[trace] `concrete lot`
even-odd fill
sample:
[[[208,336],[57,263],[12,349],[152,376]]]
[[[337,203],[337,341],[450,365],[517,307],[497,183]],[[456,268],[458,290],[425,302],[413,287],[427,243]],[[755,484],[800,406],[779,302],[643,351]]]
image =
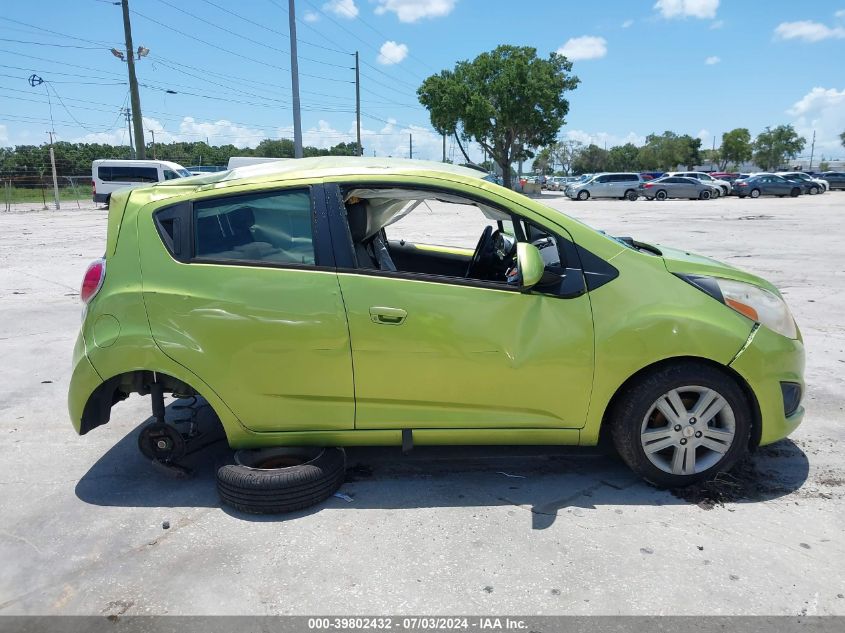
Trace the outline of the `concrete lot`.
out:
[[[793,438],[764,449],[719,488],[681,497],[642,484],[616,461],[595,451],[567,449],[544,455],[530,449],[422,449],[403,459],[397,449],[349,450],[352,479],[341,488],[353,501],[333,498],[321,506],[289,516],[256,518],[221,509],[214,488],[214,464],[228,457],[222,445],[203,453],[194,480],[176,481],[153,470],[136,449],[138,428],[149,416],[149,401],[135,396],[115,407],[111,422],[80,439],[70,426],[65,405],[72,347],[80,321],[78,289],[86,264],[104,251],[106,212],[94,209],[0,213],[0,525],[0,614],[420,614],[424,613],[619,614],[845,614],[845,468],[840,447],[845,438],[845,250],[845,192],[785,199],[647,202],[571,201],[553,194],[543,196],[552,206],[612,233],[679,246],[719,258],[769,278],[782,288],[802,329],[808,349],[806,419]]]

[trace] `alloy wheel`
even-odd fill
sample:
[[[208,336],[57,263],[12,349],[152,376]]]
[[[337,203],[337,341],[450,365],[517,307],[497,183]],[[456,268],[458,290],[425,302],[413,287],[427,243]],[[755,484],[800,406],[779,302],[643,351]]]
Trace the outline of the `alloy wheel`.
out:
[[[724,397],[713,389],[694,385],[674,389],[660,396],[652,405],[643,420],[640,435],[641,445],[648,460],[655,466],[664,472],[676,475],[690,475],[702,472],[716,465],[732,447],[736,430],[736,422],[733,410]]]

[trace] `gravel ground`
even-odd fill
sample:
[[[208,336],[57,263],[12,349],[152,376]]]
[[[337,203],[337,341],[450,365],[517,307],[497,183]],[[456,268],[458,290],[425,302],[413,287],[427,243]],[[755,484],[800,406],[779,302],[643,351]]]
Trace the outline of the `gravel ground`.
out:
[[[213,464],[227,455],[220,444],[198,458],[196,478],[180,482],[153,470],[136,449],[138,428],[149,418],[149,400],[135,396],[115,407],[111,422],[82,438],[74,434],[65,411],[71,352],[80,319],[78,289],[86,264],[104,251],[106,211],[87,206],[48,212],[22,205],[0,216],[0,455],[0,614],[352,614],[372,613],[680,614],[845,614],[845,467],[837,444],[844,440],[845,286],[845,192],[786,199],[646,202],[570,201],[555,193],[542,196],[551,206],[609,232],[690,249],[738,265],[770,279],[782,288],[803,331],[808,351],[806,421],[792,438],[763,449],[720,484],[677,495],[641,483],[616,461],[591,450],[569,448],[540,453],[533,449],[429,448],[403,458],[397,449],[350,449],[351,478],[342,489],[353,501],[332,498],[320,507],[283,517],[257,518],[221,509],[214,489]]]

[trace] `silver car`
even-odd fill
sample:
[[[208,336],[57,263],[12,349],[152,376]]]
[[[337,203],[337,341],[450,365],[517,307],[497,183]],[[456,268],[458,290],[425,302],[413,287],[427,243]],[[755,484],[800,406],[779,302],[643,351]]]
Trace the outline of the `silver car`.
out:
[[[650,200],[665,200],[669,198],[710,199],[718,197],[720,193],[719,187],[705,183],[695,178],[676,176],[664,176],[657,179],[642,183],[638,190],[638,194]]]
[[[638,198],[638,187],[644,181],[639,174],[631,172],[623,173],[606,173],[598,174],[588,181],[568,187],[566,193],[571,199],[586,200],[592,197],[597,198],[613,198],[634,200]]]
[[[714,178],[709,174],[705,172],[671,172],[664,175],[669,176],[677,176],[694,178],[708,185],[719,187],[719,195],[728,195],[731,191],[731,183],[728,181]]]

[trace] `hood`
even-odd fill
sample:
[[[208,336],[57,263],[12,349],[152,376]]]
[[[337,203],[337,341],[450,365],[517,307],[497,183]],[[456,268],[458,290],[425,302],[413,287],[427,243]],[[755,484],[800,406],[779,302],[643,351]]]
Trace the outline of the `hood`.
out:
[[[737,268],[733,266],[705,256],[661,245],[655,249],[661,252],[667,270],[672,273],[713,276],[752,284],[766,289],[780,296],[778,289],[771,283],[760,277]]]

